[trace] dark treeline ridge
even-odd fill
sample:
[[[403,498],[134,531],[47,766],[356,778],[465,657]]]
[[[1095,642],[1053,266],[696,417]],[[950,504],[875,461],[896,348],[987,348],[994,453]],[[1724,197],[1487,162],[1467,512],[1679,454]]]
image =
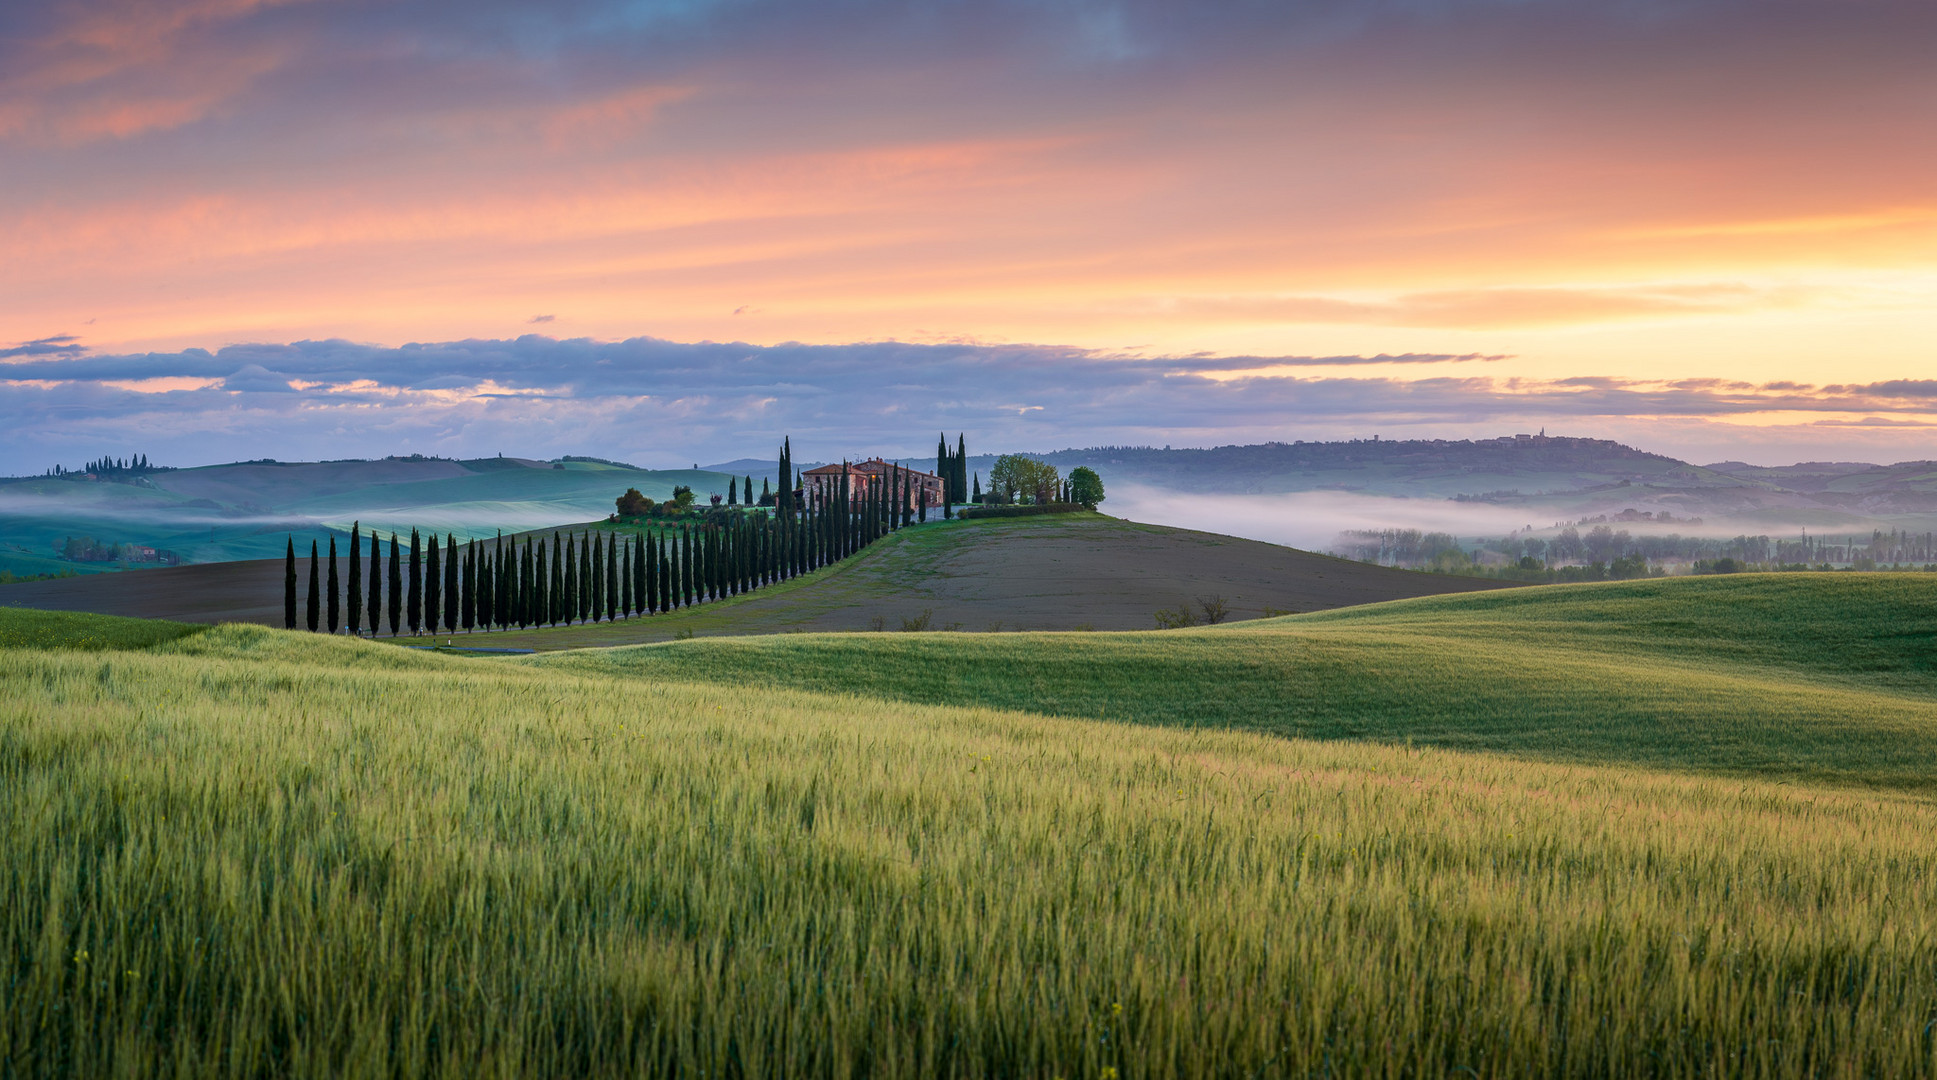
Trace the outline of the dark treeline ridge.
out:
[[[152,465],[144,453],[124,458],[108,456],[87,462],[79,470],[70,470],[60,465],[51,466],[44,475],[50,477],[84,477],[121,479],[167,471],[172,471],[172,467]]]
[[[454,536],[389,535],[388,540],[353,525],[339,575],[339,549],[331,536],[326,556],[311,544],[306,607],[299,613],[299,565],[292,536],[286,551],[285,627],[295,629],[300,616],[309,630],[390,636],[532,628],[648,616],[736,595],[807,573],[854,555],[884,536],[918,520],[906,507],[909,491],[906,481],[863,486],[861,493],[845,474],[831,489],[811,498],[784,488],[776,509],[717,509],[684,521],[656,522],[628,532],[616,514],[617,528],[458,541]],[[783,450],[782,469],[790,468],[791,454]]]

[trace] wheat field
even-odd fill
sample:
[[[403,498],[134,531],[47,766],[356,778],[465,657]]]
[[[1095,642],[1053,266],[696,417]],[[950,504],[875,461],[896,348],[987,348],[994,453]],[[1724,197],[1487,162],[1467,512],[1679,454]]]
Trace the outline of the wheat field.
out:
[[[1937,1072],[1937,807],[1904,785],[1761,780],[1680,767],[1575,764],[1385,740],[1295,738],[1209,726],[1078,719],[784,687],[757,663],[703,682],[588,669],[570,663],[466,659],[234,625],[123,650],[17,646],[0,650],[0,939],[5,946],[0,1072],[24,1076],[1632,1076],[1912,1076]]]

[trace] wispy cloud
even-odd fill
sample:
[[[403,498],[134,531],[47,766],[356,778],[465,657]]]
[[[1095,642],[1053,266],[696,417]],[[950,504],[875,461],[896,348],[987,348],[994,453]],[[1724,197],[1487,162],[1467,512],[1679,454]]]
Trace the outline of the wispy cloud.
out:
[[[1050,449],[1103,444],[1185,445],[1375,434],[1491,435],[1552,425],[1574,432],[1631,432],[1650,422],[1686,446],[1688,425],[1788,424],[1792,427],[1882,432],[1937,419],[1937,379],[1822,385],[1697,378],[1654,381],[1602,375],[1546,379],[1428,373],[1436,366],[1464,367],[1470,356],[1274,357],[1139,356],[1044,345],[863,343],[833,346],[528,337],[418,344],[392,348],[328,341],[133,355],[55,355],[17,358],[0,370],[0,452],[13,471],[37,471],[56,460],[141,443],[140,451],[193,462],[262,456],[324,458],[417,450],[451,455],[588,453],[631,460],[677,462],[761,452],[787,433],[836,455],[846,449],[919,447],[938,430],[968,430],[985,447]],[[1368,365],[1402,365],[1361,374]]]
[[[22,343],[11,347],[0,348],[0,359],[9,359],[19,357],[60,356],[69,356],[85,354],[86,350],[84,346],[78,343],[78,339],[71,335],[59,335]]]

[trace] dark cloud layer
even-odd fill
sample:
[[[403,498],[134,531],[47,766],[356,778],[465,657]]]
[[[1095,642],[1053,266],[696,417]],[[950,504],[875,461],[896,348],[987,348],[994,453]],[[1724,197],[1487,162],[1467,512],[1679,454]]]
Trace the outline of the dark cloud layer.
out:
[[[1114,444],[1201,445],[1239,441],[1423,432],[1483,435],[1564,424],[1576,432],[1609,420],[1711,421],[1780,411],[1906,419],[1929,410],[1937,382],[1909,381],[1818,387],[1693,379],[1671,384],[1584,377],[1537,382],[1472,375],[1417,376],[1421,365],[1463,366],[1470,356],[1202,358],[1120,356],[1058,346],[876,343],[831,346],[566,340],[536,336],[385,347],[329,341],[120,356],[56,356],[14,360],[0,369],[10,384],[0,402],[0,466],[17,474],[103,452],[141,452],[184,464],[267,456],[293,460],[419,452],[458,456],[584,453],[669,464],[759,454],[787,434],[826,457],[865,450],[915,451],[942,429],[972,431],[979,446],[1008,448]],[[1327,372],[1376,363],[1404,365],[1390,374]]]

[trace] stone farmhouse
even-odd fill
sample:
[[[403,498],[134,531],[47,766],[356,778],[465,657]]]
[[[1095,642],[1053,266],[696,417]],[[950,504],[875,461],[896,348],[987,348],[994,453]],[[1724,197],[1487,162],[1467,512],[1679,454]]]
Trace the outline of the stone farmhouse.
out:
[[[939,510],[943,503],[944,489],[942,478],[934,474],[874,458],[849,465],[828,465],[806,471],[802,474],[803,494],[809,500],[817,499],[823,492],[832,493],[838,490],[839,481],[845,471],[848,477],[850,496],[857,501],[867,496],[876,484],[908,485],[908,508],[915,511],[922,504],[922,491],[927,492],[926,505],[932,510]]]

